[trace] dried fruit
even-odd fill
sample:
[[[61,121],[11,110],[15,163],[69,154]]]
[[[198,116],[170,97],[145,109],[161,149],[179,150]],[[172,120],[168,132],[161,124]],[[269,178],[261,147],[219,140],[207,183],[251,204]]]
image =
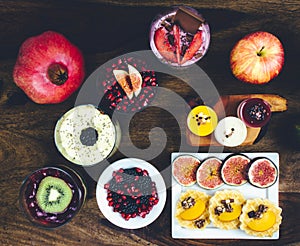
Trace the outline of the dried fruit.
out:
[[[14,82],[35,102],[41,104],[50,104],[59,103],[65,100],[74,92],[75,92],[82,83],[84,78],[84,62],[83,57],[79,49],[71,43],[61,34],[51,31],[47,31],[37,36],[29,38],[21,45],[13,73]]]
[[[217,158],[209,158],[202,162],[197,170],[196,176],[197,182],[202,188],[209,189],[215,189],[223,185],[224,183],[221,177],[221,171],[222,161]]]
[[[261,188],[265,188],[269,187],[275,183],[277,179],[278,173],[278,172],[277,168],[273,162],[266,158],[259,158],[252,162],[248,171],[248,178],[250,183],[255,186]]]
[[[241,185],[247,182],[247,173],[250,162],[249,158],[245,156],[240,154],[235,154],[237,155],[232,155],[230,156],[225,160],[221,169],[221,173],[223,181],[227,184],[230,185]]]

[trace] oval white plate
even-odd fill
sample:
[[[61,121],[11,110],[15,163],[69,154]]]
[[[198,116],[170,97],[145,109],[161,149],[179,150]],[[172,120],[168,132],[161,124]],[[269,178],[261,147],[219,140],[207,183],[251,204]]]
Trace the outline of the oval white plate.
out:
[[[129,229],[136,229],[144,227],[156,220],[163,210],[166,200],[166,188],[165,183],[161,175],[157,169],[149,163],[143,160],[134,158],[126,158],[117,161],[108,166],[103,172],[100,177],[97,183],[96,192],[96,197],[99,208],[104,216],[112,223],[122,228]],[[159,201],[153,208],[150,212],[145,218],[139,216],[132,218],[127,221],[121,217],[121,214],[117,212],[113,212],[113,208],[108,205],[107,196],[107,190],[103,186],[107,183],[112,179],[112,175],[113,171],[119,170],[121,168],[126,169],[136,167],[147,170],[153,182],[157,183],[156,184]]]

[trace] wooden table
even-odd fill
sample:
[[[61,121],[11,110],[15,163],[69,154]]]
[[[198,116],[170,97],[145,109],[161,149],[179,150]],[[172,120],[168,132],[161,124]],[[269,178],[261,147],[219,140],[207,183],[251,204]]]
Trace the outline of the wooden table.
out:
[[[131,0],[119,1],[110,0],[66,1],[23,1],[0,1],[0,58],[0,137],[1,189],[0,208],[1,214],[0,245],[121,245],[125,243],[129,245],[263,245],[295,245],[300,242],[300,215],[299,211],[300,195],[299,175],[300,171],[300,152],[288,130],[295,122],[299,123],[300,105],[299,61],[300,25],[300,1],[256,1],[252,0],[230,1],[176,1],[135,1]],[[275,241],[263,240],[174,240],[171,236],[171,193],[169,188],[167,202],[162,215],[152,224],[144,228],[136,230],[121,229],[108,222],[98,209],[95,197],[96,182],[82,169],[73,166],[61,156],[54,145],[53,132],[56,121],[60,116],[74,105],[77,93],[63,103],[55,105],[38,105],[29,100],[13,82],[12,73],[19,47],[26,38],[51,29],[62,33],[81,49],[85,58],[87,76],[107,61],[119,55],[133,51],[149,49],[148,36],[149,26],[153,17],[171,4],[185,4],[200,10],[209,22],[211,29],[211,44],[208,53],[198,64],[210,77],[221,95],[255,93],[268,93],[279,94],[288,100],[288,111],[273,115],[271,123],[263,139],[254,145],[231,148],[225,148],[224,152],[259,152],[263,151],[278,152],[280,156],[279,203],[283,210],[283,220],[280,230],[280,239]],[[18,199],[19,190],[23,179],[31,172],[40,167],[52,164],[62,164],[73,167],[83,175],[88,184],[88,197],[81,211],[70,223],[59,229],[53,231],[40,229],[31,225],[20,211]],[[229,65],[229,53],[235,42],[245,35],[256,30],[264,30],[276,34],[281,40],[285,49],[285,65],[280,75],[268,84],[259,86],[242,83],[232,76]],[[178,151],[180,146],[185,144],[178,133],[181,129],[174,117],[163,109],[151,107],[135,115],[130,125],[130,134],[133,144],[139,148],[146,148],[150,146],[149,131],[155,127],[163,128],[168,138],[161,154],[149,161],[161,171],[170,165],[170,153]],[[182,81],[174,77],[162,74],[159,78],[160,86],[168,88],[176,92],[187,101],[190,99],[191,89],[182,85]],[[111,161],[126,157],[118,151],[111,159]],[[192,150],[206,153],[207,147],[199,147]],[[122,146],[130,147],[129,143],[122,141]],[[159,137],[154,137],[153,144],[159,141]],[[190,150],[190,145],[185,148]]]

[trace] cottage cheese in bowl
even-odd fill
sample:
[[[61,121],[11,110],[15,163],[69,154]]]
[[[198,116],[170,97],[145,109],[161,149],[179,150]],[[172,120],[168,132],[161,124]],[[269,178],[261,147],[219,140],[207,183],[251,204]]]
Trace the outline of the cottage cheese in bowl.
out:
[[[54,139],[55,137],[55,143],[58,149],[63,156],[72,163],[84,166],[88,166],[96,164],[111,156],[116,151],[118,140],[118,133],[119,125],[113,122],[109,116],[92,105],[81,105],[73,108],[64,114],[58,121],[55,128]]]

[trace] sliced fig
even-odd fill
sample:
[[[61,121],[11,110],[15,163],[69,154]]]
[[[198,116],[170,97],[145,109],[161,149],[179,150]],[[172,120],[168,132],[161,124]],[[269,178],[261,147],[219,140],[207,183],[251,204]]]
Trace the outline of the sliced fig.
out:
[[[131,83],[133,92],[135,96],[138,96],[141,90],[141,88],[143,80],[141,75],[139,71],[133,66],[129,64],[128,65],[128,69]]]
[[[122,70],[113,70],[113,73],[117,81],[126,94],[129,99],[132,99],[133,95],[132,85],[131,83],[129,74],[126,71]]]
[[[247,173],[249,166],[250,162],[249,158],[243,155],[239,154],[234,154],[236,155],[229,156],[224,162],[221,169],[221,175],[224,182],[225,183],[229,185],[238,186],[236,185],[241,185],[247,182]]]
[[[181,59],[181,64],[183,64],[188,61],[192,59],[197,51],[199,50],[202,44],[202,31],[198,31],[194,36],[193,39],[185,53],[182,60]]]
[[[188,155],[181,155],[174,160],[172,166],[172,172],[173,176],[177,182],[183,186],[190,186],[196,183],[196,172],[200,164],[200,161],[196,158],[192,156]]]
[[[174,48],[170,43],[168,39],[167,33],[168,33],[166,29],[163,26],[155,31],[154,38],[154,42],[157,49],[160,54],[168,61],[173,62],[177,62],[177,60],[174,52]]]
[[[224,183],[221,177],[221,173],[222,161],[217,158],[211,157],[202,162],[197,170],[196,176],[197,182],[202,188],[209,189],[215,189],[223,185]]]
[[[177,63],[180,64],[181,56],[181,43],[180,30],[178,25],[174,25],[173,28],[174,39],[175,43],[174,43],[176,51],[176,53]]]
[[[262,188],[266,188],[271,186],[276,182],[278,175],[278,170],[276,166],[273,162],[266,158],[258,158],[252,162],[248,171],[248,179],[250,183],[251,184],[257,187]]]

